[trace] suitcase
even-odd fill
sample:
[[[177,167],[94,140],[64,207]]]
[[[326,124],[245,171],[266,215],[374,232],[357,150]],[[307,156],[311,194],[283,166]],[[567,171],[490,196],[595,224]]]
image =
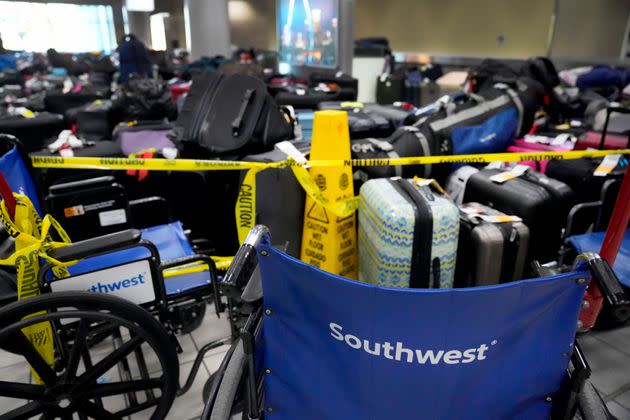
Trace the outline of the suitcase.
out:
[[[568,135],[564,135],[560,134],[554,138],[545,136],[527,135],[522,139],[517,139],[512,146],[508,147],[507,151],[514,153],[532,153],[544,151],[570,151],[574,147],[576,138]],[[539,161],[528,161],[520,162],[521,165],[525,165],[542,173],[546,173],[546,170],[549,160],[541,160]]]
[[[594,173],[604,158],[560,160],[550,161],[547,166],[546,175],[569,185],[575,191],[576,197],[576,202],[580,203],[598,201],[603,187],[606,182],[611,179],[621,179],[625,173],[627,165],[627,159],[622,156],[614,169],[604,176],[595,176]]]
[[[508,216],[496,210],[478,203],[466,203],[460,207],[460,226],[455,277],[455,287],[469,287],[498,284],[522,279],[529,243],[529,228],[514,216]]]
[[[45,105],[48,112],[60,114],[65,116],[67,111],[74,108],[89,104],[98,99],[102,99],[105,95],[96,93],[74,93],[48,92],[45,98]]]
[[[256,177],[256,205],[255,224],[262,224],[268,227],[273,234],[273,243],[282,246],[286,245],[286,252],[296,258],[300,256],[305,200],[305,192],[293,174],[290,168],[280,168],[278,169],[268,169],[258,173]],[[278,162],[286,159],[287,155],[277,148],[269,152],[247,156],[242,160],[253,162]],[[303,154],[310,152],[310,143],[305,141],[291,142]],[[241,183],[245,175],[244,170],[241,175]]]
[[[152,148],[160,151],[165,148],[176,148],[170,137],[174,126],[166,121],[141,121],[133,123],[121,123],[117,125],[113,132],[113,138],[118,144],[123,154],[127,156],[147,150]]]
[[[362,103],[358,102],[338,102],[323,102],[318,105],[318,110],[342,110],[347,112],[349,129],[351,139],[356,139],[370,137],[382,137],[390,135],[393,131],[392,127],[389,120],[378,113],[368,111]]]
[[[459,227],[459,211],[452,201],[439,192],[434,181],[417,179],[411,180],[398,178],[370,180],[363,185],[360,192],[361,200],[359,210],[359,267],[361,280],[381,286],[423,288],[447,288],[453,286]]]
[[[115,118],[111,101],[107,100],[98,100],[77,110],[76,115],[77,132],[90,140],[103,140],[112,138],[112,130]]]
[[[595,131],[588,131],[578,138],[578,141],[575,146],[575,150],[585,150],[591,148],[596,149],[600,149],[600,145],[603,150],[622,149],[630,147],[630,141],[627,135],[616,134],[608,133],[605,137],[605,142],[602,146],[601,141],[602,133]]]
[[[206,73],[194,81],[176,123],[182,129],[180,139],[185,149],[197,158],[204,154],[213,156],[230,153],[243,155],[268,151],[279,141],[290,139],[293,135],[293,127],[286,115],[276,104],[268,93],[264,83],[252,77],[237,75],[226,76],[219,73]]]
[[[0,133],[10,134],[21,140],[26,152],[32,152],[42,149],[46,144],[48,140],[56,136],[65,128],[63,116],[46,112],[36,113],[33,118],[27,118],[20,116],[8,116],[0,118]]]
[[[509,171],[493,169],[484,169],[476,173],[472,174],[466,183],[462,202],[478,202],[489,206],[507,214],[520,217],[530,230],[530,242],[528,253],[527,264],[534,260],[545,262],[556,260],[561,243],[561,233],[566,224],[567,215],[574,202],[574,193],[568,185],[539,173],[531,171],[502,183],[495,182],[491,177]]]
[[[376,103],[386,105],[405,100],[405,82],[404,78],[398,75],[390,74],[383,74],[377,79],[376,96]]]

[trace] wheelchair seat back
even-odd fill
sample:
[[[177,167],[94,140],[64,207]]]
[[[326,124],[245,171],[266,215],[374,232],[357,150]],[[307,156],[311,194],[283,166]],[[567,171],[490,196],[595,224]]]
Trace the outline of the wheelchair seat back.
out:
[[[12,144],[4,143],[4,139],[0,139],[0,146],[8,146],[8,151],[0,156],[0,173],[4,176],[11,190],[27,196],[30,198],[39,214],[42,214],[38,193],[28,168],[21,155],[17,146]]]
[[[315,418],[321,419],[456,418],[476,419],[503,418],[519,419],[548,418],[557,392],[561,388],[572,352],[579,310],[589,275],[586,270],[550,277],[468,289],[397,289],[380,287],[335,276],[303,263],[267,245],[257,246],[264,296],[262,346],[264,375],[264,408],[276,419]]]

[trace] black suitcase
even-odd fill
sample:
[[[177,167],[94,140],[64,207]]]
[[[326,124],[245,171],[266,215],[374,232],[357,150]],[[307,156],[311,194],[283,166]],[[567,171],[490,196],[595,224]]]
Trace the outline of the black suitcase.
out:
[[[553,160],[549,161],[546,171],[546,175],[563,182],[569,185],[576,192],[576,203],[599,201],[603,185],[610,179],[620,179],[624,176],[627,165],[627,160],[621,156],[620,162],[625,160],[626,164],[618,164],[611,172],[604,176],[595,176],[594,173],[604,158],[563,160]]]
[[[71,109],[86,105],[104,97],[105,96],[101,94],[88,92],[84,93],[69,93],[65,94],[60,92],[48,92],[45,98],[45,105],[48,112],[60,114],[65,116],[67,111]]]
[[[383,74],[377,79],[376,94],[376,103],[385,105],[404,100],[405,96],[405,82],[404,78],[398,75],[390,74]]]
[[[229,153],[243,155],[270,150],[276,142],[291,138],[293,134],[293,127],[286,115],[276,104],[268,93],[265,84],[256,78],[240,75],[225,76],[219,73],[207,73],[194,81],[176,124],[182,129],[180,139],[185,150],[195,153],[206,153],[212,155],[225,155]]]
[[[31,152],[39,150],[44,147],[47,141],[51,138],[55,137],[65,128],[63,116],[46,112],[36,113],[33,118],[27,118],[20,116],[8,116],[0,117],[0,133],[10,134],[19,139],[22,143],[26,152]]]
[[[348,122],[351,139],[371,137],[382,137],[390,135],[393,130],[392,125],[388,119],[378,113],[369,111],[361,103],[347,102],[323,102],[318,105],[319,110],[342,110],[347,112],[348,116]]]
[[[98,100],[77,110],[76,117],[77,131],[86,138],[90,140],[103,140],[112,138],[112,130],[116,123],[118,122],[110,100]]]
[[[281,246],[287,245],[286,252],[296,258],[300,256],[305,200],[305,192],[293,174],[290,168],[268,169],[256,174],[256,208],[255,223],[267,226],[273,234],[274,244]],[[247,156],[242,160],[254,162],[278,162],[286,159],[287,155],[280,150],[275,149],[271,151],[256,155]],[[305,141],[291,142],[303,154],[310,152],[310,142]],[[245,171],[241,173],[241,183],[245,175]]]
[[[547,262],[557,259],[558,251],[561,244],[561,232],[565,225],[568,213],[574,202],[574,193],[568,185],[535,172],[529,171],[519,177],[500,183],[494,181],[490,178],[505,171],[493,169],[484,169],[470,176],[466,183],[463,202],[478,202],[489,206],[509,215],[514,215],[522,218],[524,223],[530,228],[530,242],[527,261],[538,260],[542,262]]]

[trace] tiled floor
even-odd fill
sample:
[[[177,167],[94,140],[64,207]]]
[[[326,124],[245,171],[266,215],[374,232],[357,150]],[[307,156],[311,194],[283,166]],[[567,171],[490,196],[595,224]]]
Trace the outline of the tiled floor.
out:
[[[593,371],[592,380],[603,395],[611,412],[620,420],[630,420],[630,326],[605,332],[591,332],[580,336],[579,340]],[[184,383],[199,349],[208,342],[229,336],[229,325],[224,313],[219,320],[210,306],[201,326],[191,333],[177,336],[184,353],[179,354],[180,370],[180,384]],[[202,391],[203,387],[210,374],[217,369],[229,346],[225,345],[207,352],[199,372],[190,390],[180,397],[176,399],[168,417],[172,419],[182,420],[197,419],[203,410]],[[22,358],[0,350],[0,379],[10,378],[25,382],[29,381],[30,373]],[[14,407],[14,400],[0,398],[0,414]],[[96,354],[107,354],[111,349],[111,343],[102,343],[92,351]],[[146,361],[150,372],[156,369],[158,362],[154,355],[149,354]],[[139,420],[148,417],[142,413],[132,417],[132,420]],[[111,401],[112,407],[123,404],[122,399]],[[113,378],[119,374],[112,370],[106,374]]]
[[[580,336],[579,341],[592,370],[591,380],[603,395],[609,409],[619,420],[630,420],[630,326],[608,331],[594,331]]]

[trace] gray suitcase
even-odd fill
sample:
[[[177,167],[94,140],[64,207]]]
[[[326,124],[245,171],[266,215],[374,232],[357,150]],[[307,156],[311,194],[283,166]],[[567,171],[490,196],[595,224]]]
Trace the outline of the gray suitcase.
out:
[[[529,243],[529,228],[515,216],[508,216],[487,206],[474,202],[460,205],[460,228],[455,276],[455,287],[468,287],[498,284],[521,279],[523,275]]]

